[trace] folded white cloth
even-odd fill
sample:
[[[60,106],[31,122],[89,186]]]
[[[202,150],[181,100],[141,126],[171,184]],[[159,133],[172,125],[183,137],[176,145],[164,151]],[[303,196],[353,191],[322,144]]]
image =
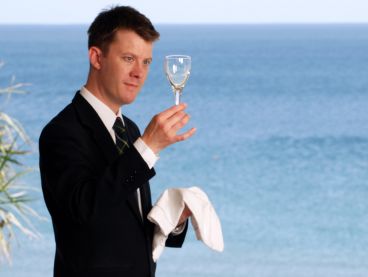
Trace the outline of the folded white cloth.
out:
[[[202,241],[210,248],[217,251],[223,251],[224,245],[221,224],[219,219],[215,211],[206,194],[199,187],[192,187],[188,188],[171,188],[164,191],[147,216],[150,221],[156,224],[155,232],[153,242],[153,260],[157,261],[163,251],[167,237],[177,226],[181,215],[186,205],[192,212],[191,220],[197,239]]]

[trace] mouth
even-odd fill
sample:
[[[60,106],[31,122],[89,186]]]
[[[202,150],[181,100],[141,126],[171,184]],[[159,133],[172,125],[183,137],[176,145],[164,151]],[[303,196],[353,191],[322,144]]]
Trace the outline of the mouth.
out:
[[[124,82],[125,85],[132,88],[138,88],[139,86],[139,85],[134,83]]]

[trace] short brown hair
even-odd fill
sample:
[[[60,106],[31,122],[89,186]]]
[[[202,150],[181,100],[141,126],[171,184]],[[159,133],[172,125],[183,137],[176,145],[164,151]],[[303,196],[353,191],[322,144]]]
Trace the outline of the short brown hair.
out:
[[[134,8],[127,6],[117,6],[107,10],[104,10],[97,16],[88,29],[88,48],[95,46],[100,48],[103,52],[107,51],[110,44],[114,39],[116,32],[120,29],[132,30],[146,41],[153,42],[159,38],[160,34],[155,29],[150,20],[144,15],[140,13]]]

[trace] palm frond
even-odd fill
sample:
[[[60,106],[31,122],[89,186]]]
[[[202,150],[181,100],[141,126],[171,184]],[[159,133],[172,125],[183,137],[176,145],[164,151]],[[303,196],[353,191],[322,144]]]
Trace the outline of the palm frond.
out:
[[[29,192],[33,189],[23,185],[17,184],[21,177],[30,172],[30,168],[26,168],[20,163],[19,158],[28,153],[20,148],[19,143],[20,142],[30,145],[31,141],[20,123],[15,119],[3,112],[0,112],[0,261],[6,261],[11,264],[11,242],[15,237],[15,228],[25,235],[30,238],[38,238],[40,235],[32,223],[31,217],[40,220],[46,220],[39,215],[27,204],[33,200]],[[5,88],[0,88],[0,94],[7,94],[7,100],[4,104],[8,104],[10,97],[13,93],[26,93],[23,89],[29,83],[16,83],[13,75],[9,86]],[[0,60],[0,69],[4,64]]]

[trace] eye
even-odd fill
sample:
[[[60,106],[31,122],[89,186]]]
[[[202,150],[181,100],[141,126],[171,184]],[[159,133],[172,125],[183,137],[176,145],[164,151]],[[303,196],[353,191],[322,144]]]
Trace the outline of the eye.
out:
[[[152,59],[147,59],[146,60],[145,59],[143,63],[145,64],[143,65],[150,65],[152,63]]]
[[[123,56],[122,58],[125,62],[132,63],[134,62],[134,57],[132,56]]]

